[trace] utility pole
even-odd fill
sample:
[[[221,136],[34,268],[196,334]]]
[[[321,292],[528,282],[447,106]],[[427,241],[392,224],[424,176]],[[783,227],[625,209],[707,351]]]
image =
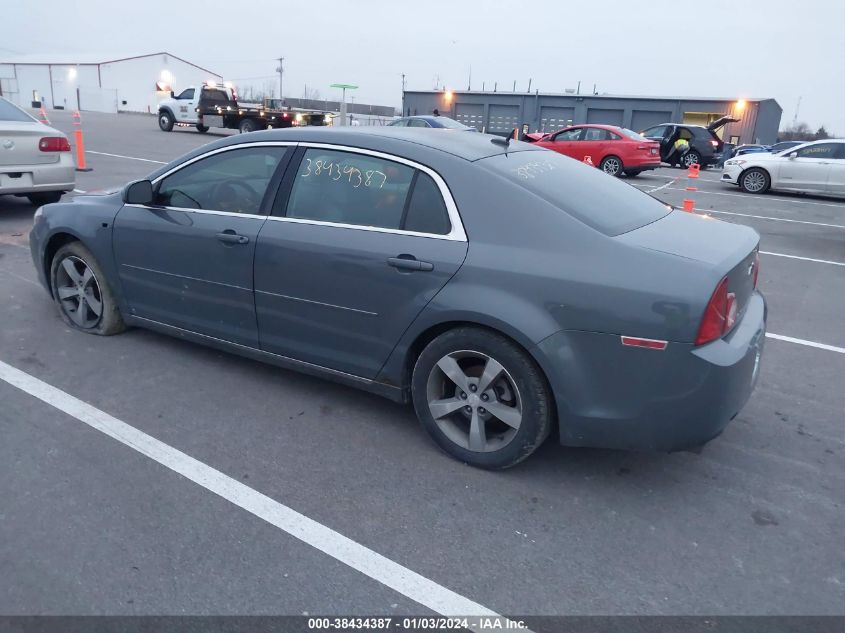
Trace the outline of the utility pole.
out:
[[[802,96],[799,96],[796,106],[795,113],[793,119],[792,125],[793,129],[795,128],[797,124],[800,107]]]
[[[401,73],[402,85],[402,116],[405,116],[405,98],[406,84],[405,73]]]
[[[283,68],[284,57],[278,58],[279,65],[276,70],[279,74],[279,89],[280,91],[279,96],[281,102],[283,98],[283,78],[284,66]]]

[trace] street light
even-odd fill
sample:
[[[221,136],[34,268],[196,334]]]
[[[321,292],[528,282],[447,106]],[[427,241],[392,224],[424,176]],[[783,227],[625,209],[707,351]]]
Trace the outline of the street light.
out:
[[[342,89],[342,97],[340,113],[340,125],[345,127],[346,123],[346,89],[356,89],[359,87],[356,85],[335,83],[330,85],[330,87]]]

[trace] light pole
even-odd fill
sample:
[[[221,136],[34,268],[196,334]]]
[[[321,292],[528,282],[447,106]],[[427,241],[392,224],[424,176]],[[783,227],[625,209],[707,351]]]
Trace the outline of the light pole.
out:
[[[331,84],[330,87],[342,89],[342,98],[340,112],[340,125],[345,126],[347,122],[346,119],[346,114],[347,110],[346,105],[346,89],[356,89],[359,87],[357,85],[345,84],[338,84]]]
[[[278,58],[279,64],[276,70],[279,74],[279,80],[280,92],[279,96],[280,102],[283,100],[283,73],[284,69],[283,67],[284,57]]]

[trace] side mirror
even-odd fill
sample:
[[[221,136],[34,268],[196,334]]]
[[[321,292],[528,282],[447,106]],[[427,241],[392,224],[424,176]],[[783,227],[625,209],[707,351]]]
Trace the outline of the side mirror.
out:
[[[793,159],[797,158],[798,155],[797,152],[791,152],[788,156],[789,159]]]
[[[151,181],[147,180],[140,180],[131,183],[125,187],[123,194],[123,199],[126,204],[150,205],[153,201],[153,190]]]
[[[170,93],[170,98],[175,98],[175,94],[173,90],[171,90]]]

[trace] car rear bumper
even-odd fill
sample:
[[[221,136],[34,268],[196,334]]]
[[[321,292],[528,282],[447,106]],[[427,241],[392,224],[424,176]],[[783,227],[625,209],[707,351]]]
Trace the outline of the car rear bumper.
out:
[[[70,153],[62,153],[58,162],[50,164],[13,166],[6,166],[0,167],[0,194],[32,193],[58,191],[71,191],[75,185],[75,165]]]
[[[641,158],[632,158],[627,161],[623,161],[625,170],[638,171],[652,170],[661,167],[659,155],[658,155]]]
[[[619,335],[562,331],[540,342],[537,349],[556,397],[560,426],[560,443],[571,446],[671,452],[699,447],[720,434],[746,403],[757,381],[764,342],[767,309],[763,296],[756,292],[751,297],[741,320],[729,335],[712,343],[697,347],[687,343],[670,343],[664,351],[622,346]]]

